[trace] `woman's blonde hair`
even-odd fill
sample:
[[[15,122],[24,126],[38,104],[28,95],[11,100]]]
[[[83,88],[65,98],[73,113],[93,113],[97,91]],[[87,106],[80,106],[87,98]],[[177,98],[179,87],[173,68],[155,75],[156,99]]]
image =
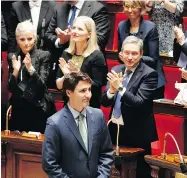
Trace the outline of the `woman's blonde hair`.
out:
[[[126,3],[129,3],[136,8],[140,8],[141,12],[141,16],[142,15],[146,12],[146,6],[145,1],[141,0],[143,1],[133,0],[123,0],[123,7],[125,7]]]
[[[15,33],[16,37],[18,37],[19,36],[21,32],[25,32],[29,31],[29,32],[33,33],[35,40],[37,39],[37,32],[36,28],[35,28],[30,20],[25,20],[27,21],[24,21],[20,23],[17,24],[19,25],[17,25]]]
[[[87,42],[87,47],[83,53],[82,56],[87,57],[96,50],[99,50],[99,45],[98,47],[97,41],[96,28],[95,23],[92,19],[92,18],[85,16],[80,16],[75,19],[74,23],[78,20],[79,20],[84,23],[85,26],[87,31],[90,32],[90,37]],[[73,55],[75,52],[75,42],[71,39],[70,38],[70,43],[68,48],[65,51]]]

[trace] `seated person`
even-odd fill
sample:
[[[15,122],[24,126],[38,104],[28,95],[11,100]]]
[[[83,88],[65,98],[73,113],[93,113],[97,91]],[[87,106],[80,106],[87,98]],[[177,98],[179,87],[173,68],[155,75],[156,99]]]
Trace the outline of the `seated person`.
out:
[[[176,61],[178,66],[184,69],[180,69],[182,73],[182,78],[183,80],[181,81],[186,81],[187,79],[187,30],[184,34],[183,32],[181,23],[178,28],[176,25],[174,28],[175,37],[174,44],[174,58]]]
[[[157,91],[156,89],[154,98],[156,99],[160,98],[164,98],[164,92],[166,81],[163,70],[162,65],[160,61],[159,50],[159,37],[158,32],[156,26],[153,22],[149,21],[143,19],[142,15],[145,11],[145,2],[143,1],[123,0],[123,6],[125,14],[128,16],[128,20],[125,20],[119,23],[118,28],[118,50],[120,53],[121,49],[122,43],[128,36],[132,35],[137,37],[143,40],[144,44],[144,50],[143,48],[144,53],[143,59],[142,57],[143,62],[154,69],[158,72],[158,82]]]
[[[137,147],[142,148],[146,151],[137,157],[137,174],[136,178],[151,178],[150,167],[144,160],[144,155],[151,154],[151,142],[155,141],[158,139],[155,121],[153,111],[153,100],[154,92],[157,88],[158,76],[156,71],[145,64],[141,60],[143,53],[143,41],[137,37],[133,36],[128,36],[124,41],[122,47],[122,60],[124,64],[119,65],[114,67],[107,75],[108,83],[105,91],[102,97],[101,102],[104,107],[112,106],[111,114],[111,118],[116,118],[120,126],[119,145],[131,147]],[[111,124],[109,128],[113,144],[116,144],[116,128],[115,124]]]
[[[90,102],[90,106],[98,108],[100,107],[100,99],[102,91],[101,92],[102,87],[105,83],[107,71],[107,65],[104,57],[102,52],[100,51],[97,43],[96,30],[95,24],[93,20],[89,17],[85,16],[80,16],[78,17],[77,17],[73,24],[71,32],[70,44],[68,48],[63,52],[62,58],[60,58],[59,63],[59,70],[58,70],[56,83],[58,89],[62,89],[64,77],[64,75],[73,71],[80,70],[83,72],[88,74],[93,81],[91,91],[92,89],[92,97]]]
[[[55,112],[54,104],[48,93],[45,82],[46,82],[49,73],[50,55],[48,51],[37,50],[35,46],[36,44],[36,36],[37,38],[36,30],[30,21],[25,21],[18,24],[16,30],[16,40],[19,47],[19,52],[15,53],[9,53],[8,56],[9,69],[8,90],[12,95],[10,99],[10,105],[12,105],[12,116],[10,122],[10,130],[33,131],[44,132],[46,123],[46,119]],[[51,107],[49,108],[49,104]]]

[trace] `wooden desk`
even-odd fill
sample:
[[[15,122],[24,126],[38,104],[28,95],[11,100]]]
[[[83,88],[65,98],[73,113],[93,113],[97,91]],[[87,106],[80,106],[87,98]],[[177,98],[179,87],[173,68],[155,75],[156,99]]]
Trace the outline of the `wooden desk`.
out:
[[[169,116],[176,116],[178,120],[179,119],[184,119],[183,126],[183,130],[182,137],[184,138],[181,138],[184,146],[185,147],[180,150],[185,150],[180,152],[182,152],[182,154],[187,155],[187,107],[186,107],[179,105],[175,104],[172,102],[162,102],[154,101],[153,109],[155,114],[159,114]],[[170,123],[168,123],[168,127],[170,127]],[[166,131],[167,133],[167,129],[166,127]],[[164,134],[166,133],[161,133]],[[173,145],[175,146],[174,143]]]
[[[112,170],[112,174],[111,178],[136,178],[136,174],[137,162],[136,158],[138,154],[142,153],[144,150],[140,148],[126,148],[122,147],[124,148],[120,148],[120,156],[116,156],[115,158],[115,162]]]
[[[181,173],[181,171],[179,163],[170,162],[166,160],[163,159],[159,156],[146,155],[145,158],[145,160],[151,167],[152,168],[151,175],[153,178],[174,178],[176,173],[177,172]]]
[[[1,177],[4,178],[47,178],[47,175],[43,172],[41,163],[42,143],[44,138],[42,134],[41,139],[30,138],[19,136],[15,136],[12,131],[9,136],[5,136],[3,130],[1,133],[1,145],[2,149],[1,158]],[[121,148],[120,151],[120,156],[116,158],[115,165],[117,166],[116,168],[113,166],[111,178],[135,178],[136,176],[136,156],[142,152],[143,152],[143,149],[139,148]]]
[[[41,162],[41,156],[43,137],[39,140],[40,139],[34,139],[18,136],[16,136],[12,134],[8,136],[4,136],[4,132],[1,132],[1,144],[2,148],[1,157],[1,177],[4,178],[47,178],[47,175],[43,172]]]

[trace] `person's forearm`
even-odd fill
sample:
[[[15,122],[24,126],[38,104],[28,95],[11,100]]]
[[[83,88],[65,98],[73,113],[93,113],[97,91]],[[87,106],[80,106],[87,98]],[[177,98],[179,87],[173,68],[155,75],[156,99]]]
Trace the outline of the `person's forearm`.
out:
[[[60,78],[59,77],[56,81],[56,84],[58,89],[61,90],[63,86],[64,76]]]
[[[18,78],[19,71],[14,69],[12,75],[13,75],[16,77],[14,78]]]
[[[169,0],[164,0],[163,3],[163,7],[169,11],[169,12],[174,13],[175,13],[176,9],[176,4],[174,3],[169,2]]]

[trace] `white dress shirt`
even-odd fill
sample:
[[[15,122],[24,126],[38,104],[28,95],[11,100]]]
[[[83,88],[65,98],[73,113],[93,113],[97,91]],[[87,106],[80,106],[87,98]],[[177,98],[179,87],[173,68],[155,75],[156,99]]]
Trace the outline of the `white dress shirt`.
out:
[[[31,6],[30,3],[29,3],[31,15],[32,19],[33,25],[35,28],[36,30],[38,26],[38,24],[39,18],[41,5],[42,1],[43,0],[38,0],[34,1],[35,0],[30,0],[28,1],[32,1],[35,3],[36,1],[37,6]]]
[[[67,105],[71,112],[74,118],[77,125],[78,127],[78,122],[77,117],[81,114],[84,116],[84,125],[87,131],[87,126],[86,115],[86,111],[85,107],[81,113],[71,107],[68,101]]]

